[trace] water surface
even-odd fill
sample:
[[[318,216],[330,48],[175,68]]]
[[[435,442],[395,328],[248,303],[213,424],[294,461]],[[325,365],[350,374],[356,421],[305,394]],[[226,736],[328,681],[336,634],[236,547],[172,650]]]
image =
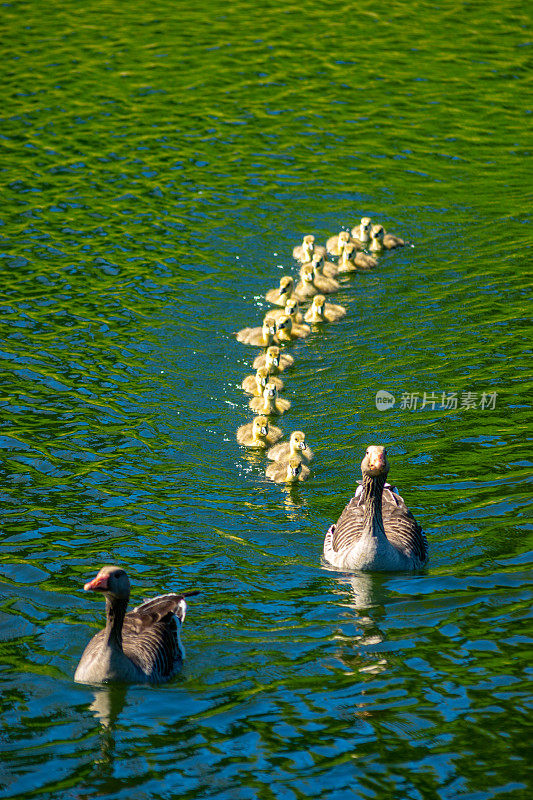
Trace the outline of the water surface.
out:
[[[524,798],[529,796],[531,551],[530,450],[527,446],[531,381],[527,270],[531,242],[526,91],[531,23],[521,3],[350,4],[207,3],[197,9],[158,0],[146,3],[4,3],[1,248],[2,282],[2,507],[0,640],[3,715],[1,796],[5,798],[308,798]],[[264,478],[265,460],[238,447],[234,430],[252,418],[240,386],[257,352],[233,337],[240,327],[259,324],[267,306],[262,296],[285,274],[296,274],[291,248],[309,231],[322,241],[367,214],[415,245],[383,256],[376,271],[347,278],[335,298],[349,309],[346,318],[291,348],[296,366],[284,376],[292,408],[280,423],[286,433],[301,427],[316,453],[312,480],[288,492]],[[135,600],[172,589],[202,588],[190,603],[184,638],[189,656],[183,674],[165,686],[94,688],[73,684],[72,675],[87,640],[103,622],[101,598],[84,594],[82,584],[108,561],[127,566]],[[427,570],[417,575],[346,574],[325,569],[320,560],[324,532],[353,493],[367,444],[387,444],[392,477],[428,535],[432,555]],[[380,413],[373,398],[380,388],[394,393],[396,406]],[[458,408],[442,408],[442,394],[458,397]],[[494,408],[482,408],[482,397],[496,393]]]

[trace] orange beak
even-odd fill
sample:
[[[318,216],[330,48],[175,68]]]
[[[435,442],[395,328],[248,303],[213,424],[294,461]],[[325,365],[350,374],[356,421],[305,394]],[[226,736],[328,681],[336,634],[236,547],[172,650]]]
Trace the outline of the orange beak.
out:
[[[107,576],[103,576],[97,575],[93,580],[89,582],[84,585],[84,591],[97,590],[103,590],[108,588],[108,580]]]

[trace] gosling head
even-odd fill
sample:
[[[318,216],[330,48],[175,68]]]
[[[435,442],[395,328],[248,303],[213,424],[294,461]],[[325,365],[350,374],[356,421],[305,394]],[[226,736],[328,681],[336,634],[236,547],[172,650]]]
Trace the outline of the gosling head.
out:
[[[263,321],[262,330],[263,335],[265,338],[272,337],[276,332],[276,322],[275,318],[267,315]]]
[[[313,298],[312,305],[317,313],[322,316],[324,312],[324,308],[326,300],[324,295],[318,294]]]
[[[372,238],[378,241],[382,242],[385,234],[383,226],[379,224],[376,224],[371,226],[371,234]]]
[[[292,276],[283,276],[280,280],[279,288],[279,292],[280,296],[285,295],[290,298],[292,291],[294,282]]]
[[[290,444],[292,449],[297,450],[306,450],[305,435],[302,431],[294,431],[291,435],[290,440]]]
[[[315,238],[312,234],[304,236],[302,245],[304,253],[307,255],[309,261],[314,251],[314,246]]]
[[[284,310],[286,315],[292,318],[296,317],[299,310],[299,306],[298,301],[294,298],[289,298],[286,302],[285,308]]]
[[[322,274],[323,267],[325,262],[324,257],[322,253],[314,253],[312,260],[312,264],[314,272],[318,274]]]
[[[363,476],[375,477],[386,476],[389,470],[389,466],[386,449],[384,446],[369,446],[367,449],[361,464],[361,468]]]
[[[109,565],[101,568],[95,578],[84,585],[84,591],[98,591],[115,598],[125,600],[129,599],[130,591],[130,582],[126,572],[121,568],[113,565]]]
[[[302,280],[304,283],[313,284],[314,272],[314,267],[309,267],[311,268],[306,268],[302,270],[301,276]]]
[[[266,350],[265,365],[267,368],[274,367],[276,368],[279,367],[280,357],[280,348],[276,346],[271,346]]]
[[[257,369],[256,374],[256,381],[259,386],[264,388],[268,382],[270,377],[270,373],[267,367],[265,366]]]
[[[297,479],[300,474],[302,470],[302,464],[299,458],[294,456],[288,459],[287,466],[287,480],[293,480]]]
[[[283,314],[278,318],[277,323],[277,332],[284,332],[284,336],[290,334],[292,330],[292,319],[288,314]]]
[[[264,438],[268,435],[269,429],[269,425],[268,420],[266,416],[261,415],[254,418],[252,425],[253,434],[255,438]]]
[[[362,217],[360,221],[360,232],[368,235],[370,233],[371,227],[371,218],[367,217]]]
[[[266,383],[263,392],[263,397],[267,400],[274,400],[277,396],[277,386],[273,383]]]

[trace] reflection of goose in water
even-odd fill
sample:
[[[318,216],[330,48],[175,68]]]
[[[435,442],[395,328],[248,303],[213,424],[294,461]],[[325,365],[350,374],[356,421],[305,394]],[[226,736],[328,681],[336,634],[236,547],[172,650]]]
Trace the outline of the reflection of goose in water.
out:
[[[101,689],[94,690],[94,699],[89,708],[101,725],[100,738],[100,754],[94,762],[106,777],[111,775],[114,767],[115,749],[115,729],[118,718],[124,707],[126,700],[127,686],[118,684],[103,685]]]

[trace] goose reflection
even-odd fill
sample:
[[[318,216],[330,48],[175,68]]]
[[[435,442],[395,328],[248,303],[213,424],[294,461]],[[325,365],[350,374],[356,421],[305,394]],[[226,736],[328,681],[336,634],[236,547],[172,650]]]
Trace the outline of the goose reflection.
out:
[[[94,690],[94,701],[89,705],[89,709],[101,725],[100,736],[100,756],[96,758],[94,763],[106,774],[110,774],[114,763],[115,739],[115,730],[118,718],[124,707],[126,700],[127,687],[119,684],[115,685],[110,684]]]
[[[378,674],[385,672],[389,663],[380,651],[375,652],[373,648],[386,640],[377,623],[377,619],[383,615],[387,597],[381,576],[360,572],[348,576],[344,574],[338,576],[339,587],[343,595],[348,589],[348,597],[345,607],[353,609],[355,613],[355,621],[360,631],[356,636],[338,635],[339,649],[336,655],[351,674],[365,673]]]

